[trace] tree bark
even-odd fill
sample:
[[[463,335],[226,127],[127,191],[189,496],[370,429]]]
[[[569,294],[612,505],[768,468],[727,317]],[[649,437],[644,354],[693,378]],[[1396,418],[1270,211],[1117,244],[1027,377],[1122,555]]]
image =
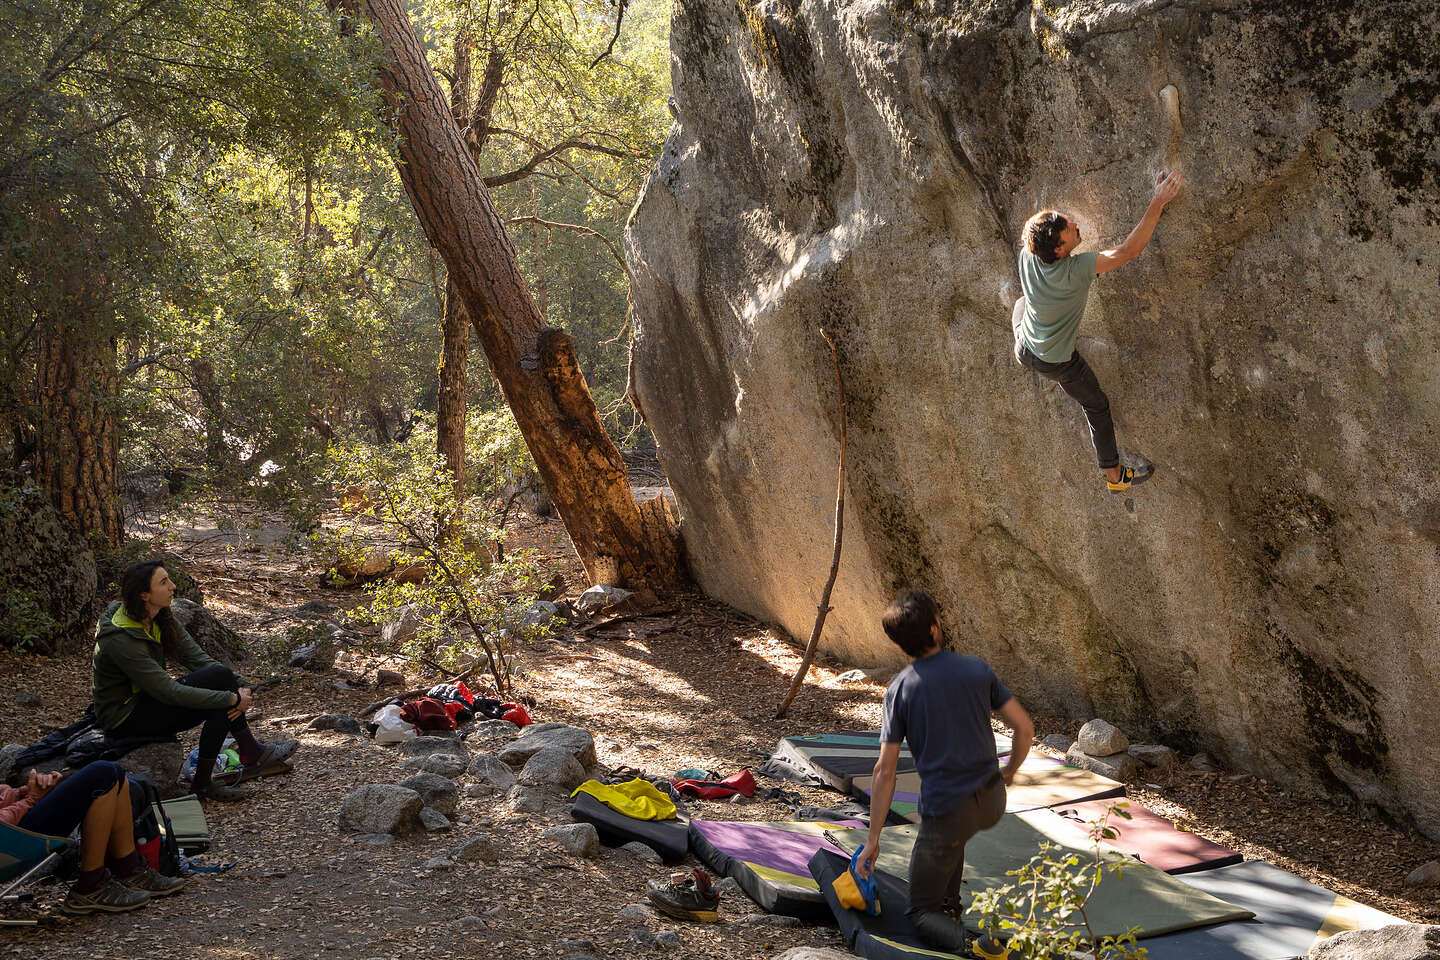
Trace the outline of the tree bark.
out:
[[[122,525],[118,479],[118,447],[116,345],[112,337],[96,334],[99,324],[64,321],[51,317],[39,323],[37,375],[36,473],[57,509],[73,523],[94,549],[112,549],[121,545]]]
[[[400,0],[363,0],[363,8],[384,46],[380,81],[399,136],[401,176],[423,229],[445,261],[489,362],[588,575],[594,580],[603,557],[613,559],[623,583],[662,589],[677,586],[681,579],[676,532],[664,504],[643,511],[635,502],[619,451],[605,430],[575,357],[572,339],[565,332],[547,327],[520,272],[514,248],[432,72]],[[354,9],[362,0],[343,0],[347,8]]]
[[[452,476],[455,506],[453,514],[441,518],[442,536],[454,536],[463,520],[466,476],[464,453],[465,446],[467,397],[466,392],[470,329],[470,322],[461,300],[462,295],[454,282],[447,284],[444,307],[442,356],[439,367],[439,388],[437,422],[437,448]]]

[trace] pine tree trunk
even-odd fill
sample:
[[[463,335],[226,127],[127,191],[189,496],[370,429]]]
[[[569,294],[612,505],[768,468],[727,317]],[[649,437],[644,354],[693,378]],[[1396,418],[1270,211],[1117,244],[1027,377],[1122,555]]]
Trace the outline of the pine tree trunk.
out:
[[[444,310],[442,355],[439,367],[439,386],[437,424],[437,447],[453,478],[455,514],[441,519],[446,536],[454,535],[463,519],[464,497],[466,477],[464,456],[467,400],[466,391],[469,348],[469,318],[461,301],[461,294],[454,283],[447,284]]]
[[[36,474],[58,510],[72,522],[94,549],[113,549],[121,543],[122,525],[118,484],[118,449],[116,347],[113,338],[94,335],[94,326],[47,319],[39,325],[36,389],[37,393]]]
[[[363,6],[385,49],[380,78],[399,136],[402,178],[425,233],[441,254],[512,411],[582,563],[593,580],[609,557],[626,585],[667,588],[681,580],[676,533],[664,500],[642,511],[634,499],[619,451],[604,429],[576,359],[571,336],[546,326],[519,270],[516,253],[425,57],[400,0],[364,0]]]

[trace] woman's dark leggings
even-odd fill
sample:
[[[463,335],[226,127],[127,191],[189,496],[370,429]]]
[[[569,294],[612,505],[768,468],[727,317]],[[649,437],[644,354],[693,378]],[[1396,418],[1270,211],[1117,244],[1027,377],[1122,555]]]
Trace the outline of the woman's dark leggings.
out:
[[[199,757],[217,758],[227,733],[237,734],[248,727],[243,715],[232,722],[226,709],[203,710],[162,703],[142,692],[137,695],[137,701],[130,715],[110,733],[118,737],[164,737],[203,724],[199,745]],[[214,664],[180,678],[179,683],[204,689],[238,691],[239,684],[232,670],[220,664]]]
[[[23,829],[52,836],[67,837],[83,820],[94,801],[115,788],[125,777],[125,770],[120,764],[112,761],[93,761],[59,783],[22,817],[17,825]]]

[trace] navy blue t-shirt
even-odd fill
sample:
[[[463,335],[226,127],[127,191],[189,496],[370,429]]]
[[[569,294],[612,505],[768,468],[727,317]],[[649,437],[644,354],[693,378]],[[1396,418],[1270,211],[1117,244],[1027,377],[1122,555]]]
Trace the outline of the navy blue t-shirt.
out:
[[[908,742],[922,783],[918,809],[923,818],[944,815],[985,784],[998,770],[998,759],[989,716],[1011,699],[1011,694],[985,660],[942,650],[913,662],[896,676],[885,692],[881,743]]]

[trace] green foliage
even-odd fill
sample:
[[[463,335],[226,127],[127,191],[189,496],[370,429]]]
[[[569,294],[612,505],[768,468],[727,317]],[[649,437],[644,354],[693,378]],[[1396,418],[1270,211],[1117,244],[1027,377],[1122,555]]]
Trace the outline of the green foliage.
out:
[[[982,928],[998,937],[1006,936],[1017,960],[1141,960],[1147,952],[1136,944],[1137,927],[1119,936],[1095,937],[1085,910],[1097,887],[1107,875],[1121,876],[1129,861],[1106,853],[1101,843],[1118,835],[1108,824],[1111,815],[1129,820],[1126,801],[1110,805],[1105,815],[1090,826],[1089,834],[1095,845],[1089,858],[1075,853],[1057,854],[1055,845],[1042,842],[1039,853],[1024,866],[1008,873],[1016,882],[976,893],[971,908],[982,917]]]
[[[486,672],[499,694],[509,693],[515,675],[517,645],[544,636],[544,626],[524,623],[524,613],[542,582],[538,568],[527,554],[519,553],[499,562],[485,548],[497,538],[486,510],[473,507],[458,515],[450,475],[435,451],[433,433],[419,429],[404,443],[378,447],[352,442],[331,447],[329,480],[336,488],[356,491],[363,499],[354,521],[315,538],[321,549],[342,557],[364,555],[374,548],[377,535],[387,543],[394,570],[391,576],[369,583],[370,603],[363,615],[378,625],[399,620],[407,613],[418,622],[415,635],[396,649],[375,649],[386,654],[397,654],[457,673],[477,668]],[[488,436],[479,430],[472,434],[476,452],[486,464],[502,464],[513,455],[513,419],[508,427],[500,420]],[[441,518],[463,516],[458,528],[445,531]],[[500,476],[498,468],[490,466],[490,475]]]

